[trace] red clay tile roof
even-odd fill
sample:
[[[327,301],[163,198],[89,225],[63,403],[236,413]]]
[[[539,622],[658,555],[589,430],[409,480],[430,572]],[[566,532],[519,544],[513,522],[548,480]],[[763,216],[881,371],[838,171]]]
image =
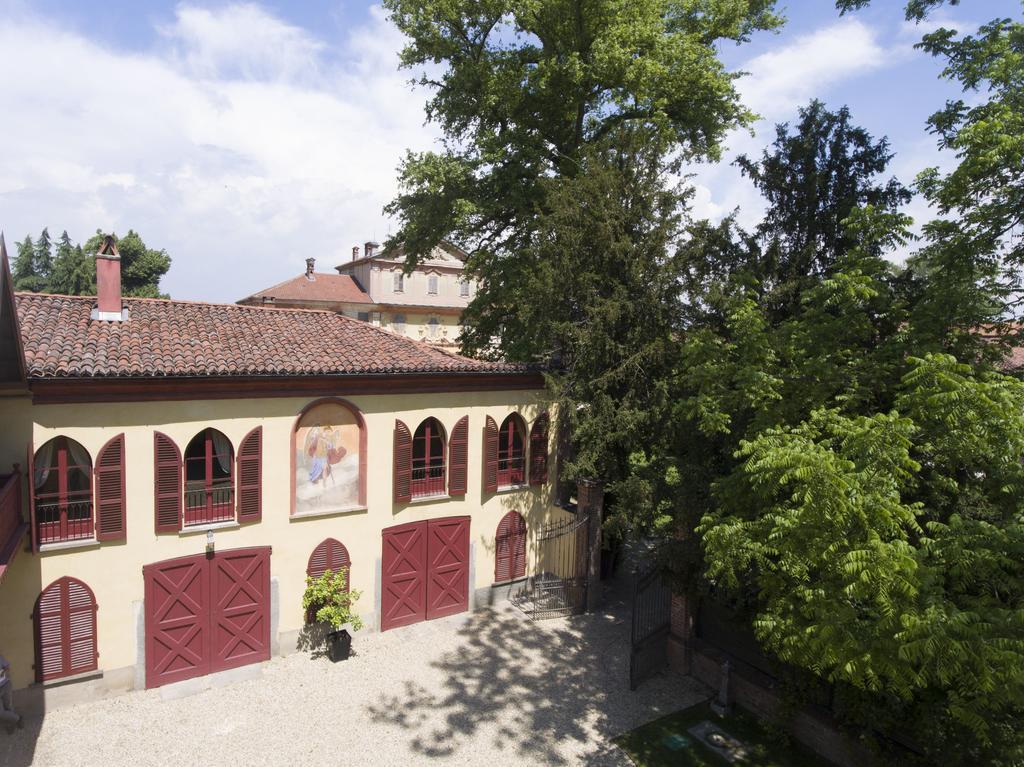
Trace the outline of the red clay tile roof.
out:
[[[18,292],[16,300],[29,378],[166,377],[189,376],[278,376],[428,373],[525,373],[522,366],[469,359],[328,311],[268,308],[155,299],[124,298],[130,319],[121,323],[89,319],[97,299]]]
[[[258,292],[242,300],[242,302],[261,301],[265,298],[273,298],[278,300],[365,303],[372,303],[367,293],[362,290],[354,278],[349,275],[314,273],[315,280],[309,280],[304,274]]]

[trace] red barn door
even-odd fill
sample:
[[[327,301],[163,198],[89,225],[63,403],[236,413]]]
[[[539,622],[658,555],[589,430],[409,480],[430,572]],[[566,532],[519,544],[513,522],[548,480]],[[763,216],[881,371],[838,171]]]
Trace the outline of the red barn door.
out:
[[[426,616],[428,620],[462,612],[468,609],[469,565],[469,517],[453,517],[436,520],[430,520],[428,524],[428,547],[427,604]]]

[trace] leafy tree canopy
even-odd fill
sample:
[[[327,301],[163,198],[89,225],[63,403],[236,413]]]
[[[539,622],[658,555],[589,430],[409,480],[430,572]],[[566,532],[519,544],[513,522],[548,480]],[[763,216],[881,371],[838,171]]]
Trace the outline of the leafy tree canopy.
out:
[[[82,246],[73,243],[65,230],[54,249],[46,228],[34,243],[30,236],[17,245],[17,254],[12,264],[12,277],[15,289],[33,292],[46,292],[67,295],[95,295],[95,256],[104,235],[100,230]],[[159,282],[169,269],[171,260],[166,251],[149,248],[135,230],[131,230],[117,241],[121,260],[122,291],[125,296],[150,297],[167,297],[159,290]]]

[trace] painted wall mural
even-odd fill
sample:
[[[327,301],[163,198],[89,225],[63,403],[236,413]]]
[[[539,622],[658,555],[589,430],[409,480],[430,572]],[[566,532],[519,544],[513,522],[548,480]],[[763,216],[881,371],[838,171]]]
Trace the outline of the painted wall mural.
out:
[[[295,464],[295,512],[330,512],[358,506],[359,500],[360,433],[355,415],[340,403],[326,402],[313,407],[302,416],[294,436]]]

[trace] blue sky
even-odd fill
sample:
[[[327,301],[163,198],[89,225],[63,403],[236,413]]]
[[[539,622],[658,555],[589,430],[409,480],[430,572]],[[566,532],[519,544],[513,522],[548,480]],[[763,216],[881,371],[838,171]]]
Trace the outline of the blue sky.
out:
[[[5,111],[0,127],[0,226],[10,244],[47,226],[83,241],[97,227],[118,232],[135,227],[151,245],[166,248],[175,260],[163,286],[175,297],[230,302],[300,272],[308,255],[316,256],[318,270],[329,270],[358,242],[385,237],[392,225],[380,210],[395,192],[395,169],[405,149],[429,149],[437,133],[423,122],[424,92],[410,90],[395,61],[403,40],[376,4],[332,0],[244,3],[35,0],[0,0],[0,99]],[[741,223],[754,224],[762,206],[757,194],[729,163],[740,152],[757,153],[772,139],[774,123],[795,120],[797,107],[818,96],[832,107],[848,104],[856,121],[877,136],[888,135],[896,153],[891,170],[907,183],[924,167],[952,161],[938,154],[924,122],[956,89],[938,79],[941,63],[912,48],[923,32],[942,23],[968,31],[996,16],[1022,17],[1020,0],[966,0],[961,6],[941,8],[924,26],[904,22],[901,0],[876,0],[870,8],[841,18],[828,0],[804,0],[781,5],[789,21],[780,33],[757,35],[750,44],[720,46],[727,66],[751,73],[740,85],[745,101],[763,116],[754,135],[732,134],[724,163],[695,168],[694,215],[717,218],[739,206]],[[919,199],[907,208],[919,220],[929,214]]]

